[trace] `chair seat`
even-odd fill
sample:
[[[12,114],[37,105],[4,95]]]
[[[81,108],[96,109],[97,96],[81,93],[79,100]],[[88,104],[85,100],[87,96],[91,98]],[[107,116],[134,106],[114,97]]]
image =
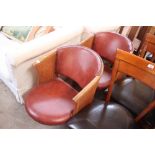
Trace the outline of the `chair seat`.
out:
[[[101,129],[119,129],[134,128],[135,126],[135,124],[132,116],[125,108],[118,104],[114,103],[110,103],[107,105],[105,105],[103,101],[97,100],[94,103],[88,107],[75,116],[70,120],[67,122],[68,126],[69,127],[75,129],[96,129],[94,128]]]
[[[124,80],[116,83],[113,88],[112,97],[115,100],[121,104],[125,107],[129,109],[132,113],[137,115],[138,114],[155,98],[155,94],[154,90],[147,86],[141,82],[137,80],[130,78],[128,78]]]
[[[103,73],[99,82],[98,89],[102,89],[108,87],[110,83],[112,74],[112,71],[110,67],[109,69],[109,67],[105,65]]]
[[[41,123],[46,124],[60,124],[66,122],[72,115],[72,113],[75,107],[75,104],[73,100],[72,99],[78,92],[69,85],[63,81],[59,79],[56,79],[48,83],[42,84],[37,87],[36,87],[29,92],[25,98],[25,106],[27,111],[30,115],[32,118]]]

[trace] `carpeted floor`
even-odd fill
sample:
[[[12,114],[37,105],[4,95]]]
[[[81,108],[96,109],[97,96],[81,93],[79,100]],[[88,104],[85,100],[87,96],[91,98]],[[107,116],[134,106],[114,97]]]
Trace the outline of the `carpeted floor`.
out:
[[[1,80],[0,81],[0,128],[3,129],[39,129],[62,129],[66,128],[65,125],[55,126],[53,126],[43,125],[35,121],[27,114],[25,110],[24,105],[18,104],[14,96],[9,89],[5,86]]]

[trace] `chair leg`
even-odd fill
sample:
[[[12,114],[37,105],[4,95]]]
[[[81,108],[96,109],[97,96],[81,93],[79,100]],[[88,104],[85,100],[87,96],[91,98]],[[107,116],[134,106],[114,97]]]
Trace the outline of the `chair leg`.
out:
[[[136,122],[140,121],[145,115],[155,108],[155,101],[152,102],[148,105],[149,106],[145,108],[135,119]]]
[[[146,53],[147,46],[148,45],[144,43],[141,48],[140,51],[139,56],[140,54],[140,57],[144,58]]]
[[[113,69],[111,80],[110,84],[108,88],[108,93],[106,98],[105,101],[106,105],[110,100],[111,96],[114,83],[119,73],[118,74],[117,70],[119,63],[119,61],[115,61],[115,63]]]

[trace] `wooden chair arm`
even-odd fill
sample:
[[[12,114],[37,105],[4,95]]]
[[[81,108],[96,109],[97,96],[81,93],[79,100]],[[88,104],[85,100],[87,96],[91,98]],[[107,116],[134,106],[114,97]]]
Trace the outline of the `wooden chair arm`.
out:
[[[77,113],[83,108],[87,105],[91,103],[93,100],[96,90],[98,86],[99,81],[103,73],[104,67],[104,65],[102,60],[100,57],[101,62],[102,66],[101,64],[101,69],[98,75],[94,77],[94,79],[90,81],[90,83],[85,86],[73,99],[73,100],[76,104],[76,107],[74,111],[73,110],[73,115],[75,115]]]
[[[51,53],[47,55],[39,60],[37,60],[35,64],[32,65],[35,67],[35,68],[37,72],[38,76],[38,84],[45,83],[51,81],[54,77],[55,79],[55,67],[56,55],[56,51],[52,51],[52,53],[48,52]]]
[[[94,34],[91,34],[91,35],[80,43],[81,46],[86,46],[84,47],[92,48],[94,38]]]
[[[98,87],[98,83],[100,79],[100,76],[96,76],[93,80],[78,93],[73,99],[76,104],[76,107],[74,112],[72,113],[74,114],[78,113],[82,108],[91,103],[94,97],[95,92],[97,87]]]

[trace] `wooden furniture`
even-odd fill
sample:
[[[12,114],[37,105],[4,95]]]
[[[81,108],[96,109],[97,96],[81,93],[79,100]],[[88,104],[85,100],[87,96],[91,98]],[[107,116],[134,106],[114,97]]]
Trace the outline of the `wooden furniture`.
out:
[[[146,52],[148,52],[152,53],[152,57],[151,60],[152,62],[155,61],[155,35],[151,34],[152,33],[147,33],[145,37],[142,45],[140,51],[140,56],[144,58],[146,54]]]
[[[56,51],[47,56],[41,60],[40,60],[34,65],[37,71],[38,75],[38,86],[34,88],[26,95],[25,100],[25,106],[27,111],[33,119],[44,124],[61,124],[65,122],[82,109],[87,105],[91,103],[93,99],[99,81],[103,71],[103,65],[102,61],[98,55],[93,51],[85,47],[79,46],[68,46],[60,48]],[[76,83],[81,88],[80,91],[76,90],[72,85],[63,79],[68,78]]]
[[[131,26],[131,27],[127,35],[128,38],[133,42],[134,46],[134,48],[135,46],[138,53],[139,53],[139,51],[141,48],[143,44],[145,37],[147,33],[152,33],[150,34],[155,35],[155,26]],[[123,31],[124,27],[125,26],[122,26],[120,32]]]
[[[98,89],[103,89],[108,87],[111,79],[112,68],[110,67],[113,65],[115,58],[116,53],[116,49],[119,48],[125,50],[129,52],[131,52],[133,48],[132,43],[128,38],[121,35],[117,33],[109,32],[99,32],[94,35],[94,37],[90,38],[81,44],[82,45],[88,47],[92,49],[101,56],[102,59],[108,62],[109,63],[105,63],[104,67],[105,65],[104,71],[101,78],[99,82]]]
[[[124,73],[137,79],[152,88],[155,89],[155,64],[150,62],[150,61],[145,60],[142,58],[126,52],[122,50],[118,49],[117,52],[115,61],[112,74],[112,77],[109,88],[108,89],[108,94],[106,99],[106,103],[108,103],[110,100],[114,83],[119,72]],[[135,120],[137,121],[141,120],[144,116],[154,108],[155,108],[155,101],[154,101],[148,105],[136,118]]]
[[[131,28],[130,28],[128,33],[127,36],[132,42],[135,38],[136,38],[140,40],[141,41],[143,41],[144,38],[146,33],[148,33],[155,34],[155,27],[153,26],[131,26]],[[125,27],[126,26],[121,26],[119,33],[122,33]]]

